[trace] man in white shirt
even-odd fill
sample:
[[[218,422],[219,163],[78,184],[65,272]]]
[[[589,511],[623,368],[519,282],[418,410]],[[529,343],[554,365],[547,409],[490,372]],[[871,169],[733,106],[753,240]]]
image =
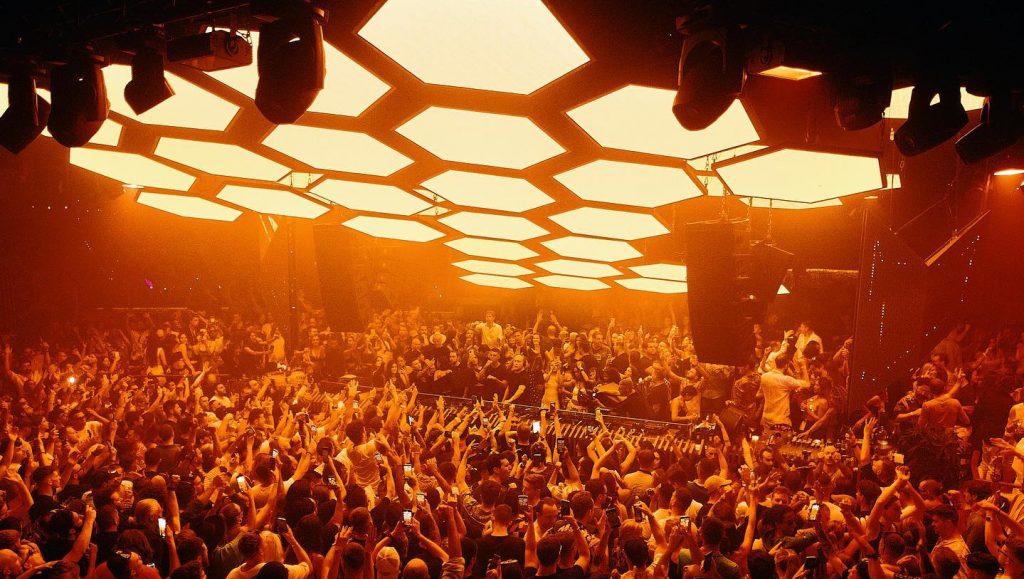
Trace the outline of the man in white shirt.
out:
[[[485,314],[485,321],[476,325],[475,330],[480,333],[480,343],[493,349],[500,349],[504,342],[503,329],[501,325],[495,323],[495,314],[493,310],[488,310]]]
[[[804,351],[808,344],[812,342],[817,342],[820,348],[823,344],[822,340],[811,328],[807,322],[801,322],[797,329],[796,353],[796,359],[799,359],[804,356]]]
[[[764,400],[764,409],[762,419],[762,425],[779,425],[792,426],[790,415],[790,395],[793,391],[810,388],[810,383],[784,374],[783,369],[789,365],[789,354],[783,354],[776,358],[776,363],[775,367],[761,375],[760,384],[760,392]]]

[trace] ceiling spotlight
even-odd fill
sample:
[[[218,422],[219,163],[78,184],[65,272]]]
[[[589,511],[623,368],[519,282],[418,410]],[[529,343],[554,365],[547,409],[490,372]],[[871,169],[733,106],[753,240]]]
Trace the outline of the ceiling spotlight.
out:
[[[914,86],[911,96],[908,119],[895,133],[894,137],[896,145],[905,156],[913,156],[931,149],[956,135],[968,123],[968,116],[961,102],[959,84],[954,82],[942,88],[936,88],[925,85]],[[931,104],[935,96],[939,97],[939,102]]]
[[[836,87],[837,92],[834,110],[838,125],[845,130],[849,131],[865,129],[881,121],[885,109],[890,105],[892,89],[892,80],[882,75],[863,75],[844,78],[839,80]]]
[[[50,110],[50,105],[46,100],[36,94],[36,85],[34,77],[26,73],[13,75],[8,82],[8,108],[0,118],[0,145],[15,154],[19,153],[41,134],[46,125]]]
[[[90,58],[83,58],[52,68],[51,73],[51,86],[52,104],[48,122],[48,127],[55,140],[66,147],[78,147],[87,143],[99,130],[109,114],[109,103],[104,80],[99,62]]]
[[[323,11],[305,5],[271,22],[264,23],[260,29],[260,40],[257,53],[257,60],[259,79],[256,91],[255,102],[264,117],[277,124],[292,124],[308,110],[323,87],[326,72],[321,21],[324,16]]]
[[[125,100],[136,114],[140,115],[173,96],[174,92],[164,75],[164,56],[154,48],[146,46],[139,49],[132,60],[132,80],[125,86],[124,93]]]
[[[1008,92],[995,93],[987,98],[983,107],[980,124],[956,141],[955,146],[957,153],[965,163],[972,164],[992,156],[1014,144],[1024,133],[1024,114],[1021,110],[1021,103],[1016,103]]]
[[[687,130],[696,131],[705,129],[721,116],[741,93],[744,81],[744,65],[738,30],[731,27],[712,26],[711,6],[705,5],[690,15],[677,19],[677,29],[684,37],[679,65],[678,90],[671,109],[679,123]]]

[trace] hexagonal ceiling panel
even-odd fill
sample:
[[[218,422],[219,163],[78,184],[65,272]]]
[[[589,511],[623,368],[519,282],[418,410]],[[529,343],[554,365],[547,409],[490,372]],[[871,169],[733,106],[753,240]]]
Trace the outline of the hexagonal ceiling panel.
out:
[[[686,281],[687,270],[685,265],[659,263],[629,267],[633,272],[643,277],[674,281]]]
[[[212,174],[224,176],[271,181],[277,181],[290,172],[289,168],[237,145],[162,137],[157,144],[155,154],[175,162]]]
[[[311,189],[311,193],[321,198],[353,210],[402,215],[412,215],[428,209],[432,206],[422,199],[394,186],[329,179],[321,182]]]
[[[740,100],[735,101],[725,113],[709,127],[701,131],[692,132],[682,128],[673,116],[672,109],[675,90],[632,85],[628,85],[595,100],[569,111],[568,115],[600,145],[610,148],[689,159],[747,144],[760,138]]]
[[[464,211],[440,218],[439,221],[450,227],[467,235],[517,241],[522,241],[545,235],[549,232],[526,218],[520,217],[488,214]]]
[[[528,275],[534,273],[533,271],[517,264],[496,262],[472,259],[454,262],[453,265],[462,269],[475,273],[508,276],[515,276]]]
[[[565,152],[563,148],[527,117],[497,114],[438,107],[430,107],[395,130],[443,160],[514,169],[523,169]]]
[[[904,119],[908,117],[909,111],[909,106],[912,93],[913,87],[906,87],[892,91],[890,106],[885,109],[884,113],[887,118]],[[960,95],[961,103],[967,111],[982,109],[985,98],[973,95],[967,92],[966,88],[961,87]],[[936,96],[931,103],[934,104],[938,102],[938,97]]]
[[[584,278],[560,275],[550,275],[546,276],[537,277],[536,281],[551,287],[588,291],[608,289],[610,286],[600,280],[591,278]]]
[[[626,288],[639,291],[643,291],[667,294],[679,294],[687,292],[687,284],[684,282],[645,278],[628,278],[624,279],[618,279],[614,281]]]
[[[606,160],[597,160],[559,174],[554,177],[579,197],[586,200],[652,208],[701,196],[702,190],[683,169]]]
[[[120,183],[172,190],[187,191],[195,181],[195,177],[138,154],[86,148],[71,148],[70,153],[70,163],[96,173],[103,175]]]
[[[387,176],[412,163],[411,159],[364,133],[335,130],[298,125],[279,125],[263,140],[264,144],[316,169],[339,171],[372,175]]]
[[[640,253],[627,242],[613,240],[574,236],[569,236],[540,242],[547,248],[562,256],[596,261],[611,262],[619,261],[641,257]]]
[[[361,114],[390,90],[390,86],[329,43],[325,42],[324,49],[326,73],[324,86],[308,110],[312,112],[354,117]],[[255,60],[259,43],[259,33],[252,30],[250,34],[253,45],[254,62],[248,66],[206,73],[214,78],[254,100],[258,78],[257,64]]]
[[[666,234],[670,232],[654,215],[588,207],[584,207],[551,216],[550,219],[571,232],[599,237],[628,240],[634,240]]]
[[[474,256],[515,261],[537,257],[539,254],[523,245],[515,242],[466,237],[446,242],[444,244],[465,254]]]
[[[879,160],[873,157],[846,155],[817,151],[790,149],[777,149],[766,153],[762,152],[717,165],[714,169],[727,186],[735,195],[807,203],[813,203],[847,195],[877,189],[884,186]]]
[[[124,65],[109,65],[102,70],[112,110],[130,119],[147,124],[219,131],[226,130],[239,111],[238,106],[225,100],[170,72],[165,73],[167,81],[175,92],[174,96],[140,115],[136,115],[123,96],[124,88],[131,79],[131,67]]]
[[[529,94],[588,62],[588,57],[541,0],[490,1],[468,0],[388,0],[357,33],[426,83],[520,94]]]
[[[444,234],[418,221],[367,216],[358,216],[344,222],[343,225],[369,235],[376,237],[417,242],[426,242],[441,238]]]
[[[552,198],[525,179],[459,171],[447,171],[424,182],[422,186],[432,192],[457,205],[513,212],[523,212],[555,202]]]
[[[533,286],[528,282],[519,278],[475,273],[463,276],[460,279],[477,285],[510,289],[522,289]]]
[[[312,219],[327,213],[330,209],[288,190],[239,186],[235,185],[225,185],[217,195],[217,198],[260,213],[292,217]]]
[[[233,221],[242,215],[241,211],[199,197],[142,191],[136,199],[137,203],[151,207],[169,213],[186,217],[222,221]]]
[[[605,263],[598,263],[563,259],[547,261],[536,263],[537,266],[551,273],[593,278],[610,277],[621,275],[621,272],[615,268]]]

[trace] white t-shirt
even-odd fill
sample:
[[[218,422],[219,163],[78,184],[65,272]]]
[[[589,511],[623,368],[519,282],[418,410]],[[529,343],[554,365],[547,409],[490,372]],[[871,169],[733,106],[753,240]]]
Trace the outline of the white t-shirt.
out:
[[[766,424],[781,424],[792,426],[790,418],[790,393],[802,387],[807,386],[807,382],[788,376],[776,370],[772,370],[761,375],[760,388],[765,400],[762,422]]]
[[[491,348],[495,348],[500,347],[504,339],[502,326],[496,323],[492,323],[489,327],[486,323],[478,323],[476,329],[480,334],[481,343]]]

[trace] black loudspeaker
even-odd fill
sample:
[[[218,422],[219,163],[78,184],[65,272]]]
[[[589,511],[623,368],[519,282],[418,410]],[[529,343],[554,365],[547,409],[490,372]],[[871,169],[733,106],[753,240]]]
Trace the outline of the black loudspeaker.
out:
[[[743,271],[749,271],[751,259],[748,228],[745,221],[711,221],[686,224],[688,304],[693,343],[698,357],[702,362],[738,366],[745,364],[753,353],[753,322],[751,316],[751,296],[750,277],[740,276]]]
[[[748,433],[749,427],[746,415],[740,410],[732,406],[728,406],[720,413],[719,417],[730,437],[734,439],[744,436]]]
[[[359,270],[355,254],[358,240],[354,231],[338,225],[316,225],[314,229],[315,252],[322,299],[328,324],[333,331],[344,331],[348,332],[365,331],[365,322],[361,316],[357,274]]]

